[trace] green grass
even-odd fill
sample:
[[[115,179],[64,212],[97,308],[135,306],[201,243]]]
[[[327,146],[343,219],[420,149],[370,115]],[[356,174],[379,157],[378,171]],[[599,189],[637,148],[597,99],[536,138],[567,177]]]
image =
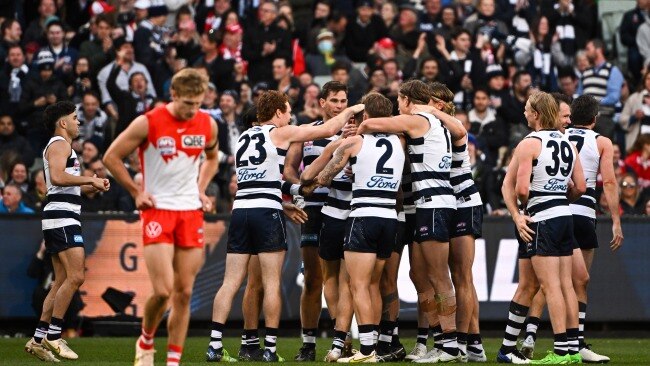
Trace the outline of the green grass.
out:
[[[135,338],[80,338],[70,340],[69,344],[81,357],[76,361],[64,361],[60,363],[78,366],[123,365],[132,365]],[[609,364],[650,365],[650,339],[604,339],[592,339],[594,350],[600,353],[608,355],[613,360]],[[45,365],[41,361],[26,353],[23,348],[27,340],[23,338],[6,338],[0,340],[0,365]],[[194,337],[187,340],[182,360],[182,365],[206,365],[204,353],[207,347],[208,337]],[[299,338],[280,338],[278,342],[278,353],[288,360],[292,359],[301,345]],[[489,361],[493,363],[501,340],[494,338],[484,339]],[[156,365],[164,365],[166,339],[160,337],[156,342]],[[536,358],[541,358],[552,345],[550,339],[541,339],[536,348]],[[226,348],[232,356],[237,354],[239,346],[239,338],[229,338],[224,341]],[[330,344],[330,339],[318,339],[317,360],[322,360]],[[401,339],[409,352],[414,342],[414,338]]]

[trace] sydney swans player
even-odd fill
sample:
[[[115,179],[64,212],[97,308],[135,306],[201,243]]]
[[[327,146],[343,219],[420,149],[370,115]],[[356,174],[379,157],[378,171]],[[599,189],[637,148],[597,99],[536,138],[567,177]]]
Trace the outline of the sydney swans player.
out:
[[[137,207],[141,212],[143,227],[144,256],[154,293],[147,301],[144,312],[141,335],[136,345],[136,365],[153,365],[153,338],[157,327],[171,300],[171,308],[168,318],[168,364],[179,364],[190,318],[189,303],[195,278],[203,262],[203,210],[211,211],[211,203],[204,191],[218,169],[217,148],[217,124],[208,114],[199,111],[208,83],[207,78],[194,69],[184,69],[173,76],[171,84],[172,103],[157,108],[135,119],[109,148],[104,159],[106,166],[117,180],[135,199]],[[139,190],[121,161],[138,147],[143,168],[143,189]],[[206,159],[201,162],[203,153]]]

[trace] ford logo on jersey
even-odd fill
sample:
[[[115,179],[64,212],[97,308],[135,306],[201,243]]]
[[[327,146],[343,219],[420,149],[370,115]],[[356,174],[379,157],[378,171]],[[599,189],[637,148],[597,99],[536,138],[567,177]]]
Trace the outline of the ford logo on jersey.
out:
[[[555,138],[559,138],[563,136],[560,133],[556,132],[552,132],[550,135],[550,137]]]
[[[565,191],[567,190],[567,186],[565,183],[564,179],[560,179],[552,178],[553,179],[549,179],[546,185],[543,186],[544,190],[551,191]]]
[[[266,170],[257,172],[257,168],[239,168],[237,171],[238,177],[237,181],[240,182],[265,179],[266,175]]]
[[[452,157],[450,156],[444,156],[439,164],[439,168],[442,169],[450,169],[451,167],[451,163]]]
[[[574,134],[585,135],[586,132],[582,129],[572,129],[574,130],[570,131],[570,134]]]
[[[367,187],[370,188],[384,188],[395,189],[395,191],[398,187],[398,182],[393,181],[388,178],[376,175],[371,177],[369,182],[367,183]]]

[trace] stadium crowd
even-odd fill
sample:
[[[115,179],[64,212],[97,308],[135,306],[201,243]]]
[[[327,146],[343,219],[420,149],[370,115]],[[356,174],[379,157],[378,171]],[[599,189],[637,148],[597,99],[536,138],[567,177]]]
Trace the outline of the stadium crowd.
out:
[[[215,199],[215,212],[229,212],[234,192],[233,150],[244,127],[241,119],[265,90],[280,90],[290,97],[293,124],[309,123],[323,118],[319,103],[320,86],[330,79],[349,85],[349,105],[356,104],[364,93],[375,90],[395,102],[400,82],[414,78],[445,83],[455,94],[456,116],[468,129],[473,176],[483,198],[486,214],[507,215],[500,190],[512,149],[529,131],[524,116],[524,103],[534,90],[557,91],[572,97],[585,93],[600,98],[599,132],[615,142],[614,162],[621,192],[619,211],[625,214],[650,215],[650,71],[646,67],[650,59],[650,1],[638,0],[636,7],[625,14],[620,27],[620,41],[629,49],[626,72],[606,60],[607,46],[603,43],[596,0],[540,0],[373,0],[301,0],[279,1],[249,0],[118,0],[110,1],[48,0],[2,1],[0,12],[0,186],[3,190],[0,212],[27,213],[40,210],[47,196],[40,155],[49,137],[41,122],[44,109],[57,101],[70,100],[78,105],[79,120],[83,121],[81,137],[72,144],[83,162],[84,174],[111,179],[111,191],[83,194],[83,210],[87,212],[134,212],[134,200],[107,172],[100,158],[108,146],[137,116],[168,100],[171,76],[185,67],[195,67],[208,74],[211,82],[202,107],[218,121],[220,170],[206,193]],[[124,162],[137,182],[141,169],[137,153]],[[599,212],[605,214],[609,211],[604,199],[599,201]]]

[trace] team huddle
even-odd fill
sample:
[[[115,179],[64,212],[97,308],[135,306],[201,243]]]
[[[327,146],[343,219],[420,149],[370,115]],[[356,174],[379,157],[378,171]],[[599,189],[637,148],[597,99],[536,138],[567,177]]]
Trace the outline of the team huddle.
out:
[[[325,84],[319,97],[324,120],[301,126],[290,125],[291,107],[285,94],[270,90],[259,97],[255,122],[238,138],[236,159],[237,188],[229,230],[224,280],[214,299],[211,333],[206,355],[208,362],[260,361],[283,362],[276,349],[282,302],[281,279],[287,245],[285,217],[301,224],[301,249],[304,266],[304,283],[300,312],[303,344],[294,360],[315,362],[318,325],[323,294],[335,331],[325,362],[393,362],[405,360],[421,363],[487,361],[479,330],[479,305],[472,277],[475,241],[482,233],[482,200],[472,178],[467,131],[454,116],[453,93],[444,85],[413,80],[401,84],[397,101],[400,115],[392,117],[393,103],[379,93],[366,94],[359,105],[347,107],[347,86],[334,81]],[[497,362],[556,364],[610,361],[589,349],[583,335],[590,267],[598,244],[595,231],[595,183],[600,173],[607,201],[614,206],[618,196],[613,167],[611,141],[593,132],[598,112],[598,101],[585,95],[573,101],[538,91],[526,102],[525,115],[532,132],[519,143],[512,157],[501,192],[514,222],[519,243],[519,284],[510,306],[504,339],[497,355]],[[202,263],[202,210],[209,209],[210,202],[203,192],[216,172],[216,122],[198,109],[208,83],[204,76],[190,68],[175,75],[171,85],[172,102],[137,118],[106,152],[105,164],[114,176],[134,197],[142,215],[144,254],[154,291],[145,308],[141,335],[136,344],[135,365],[153,365],[155,330],[169,307],[167,366],[179,365],[189,322],[189,305],[194,279]],[[60,319],[68,291],[84,281],[65,279],[78,268],[65,259],[70,249],[84,249],[77,220],[74,239],[51,234],[44,236],[57,268],[53,299],[45,306],[36,333],[24,348],[44,361],[78,357],[60,338]],[[399,338],[398,268],[405,245],[408,249],[410,276],[418,293],[418,332],[416,344],[408,355]],[[231,356],[221,343],[233,299],[248,275],[243,303],[244,327],[239,355]],[[533,360],[537,325],[547,303],[554,335],[554,349],[540,360]],[[74,139],[79,127],[69,113],[52,115],[53,141]],[[53,180],[46,172],[49,199],[61,199],[60,187],[85,185],[104,190],[109,186],[93,180]],[[133,181],[121,161],[138,147],[145,173],[142,191]],[[623,239],[618,212],[613,212],[613,251],[621,245]],[[350,331],[353,315],[358,323],[360,350],[352,350]],[[265,323],[264,348],[259,347],[258,320],[263,309]],[[61,174],[75,175],[65,164],[48,163]],[[520,351],[516,343],[527,316],[526,334]],[[55,155],[63,162],[77,159],[69,153]],[[431,333],[435,345],[427,350],[427,339]],[[44,161],[54,161],[46,147]],[[282,199],[293,195],[296,205]]]

